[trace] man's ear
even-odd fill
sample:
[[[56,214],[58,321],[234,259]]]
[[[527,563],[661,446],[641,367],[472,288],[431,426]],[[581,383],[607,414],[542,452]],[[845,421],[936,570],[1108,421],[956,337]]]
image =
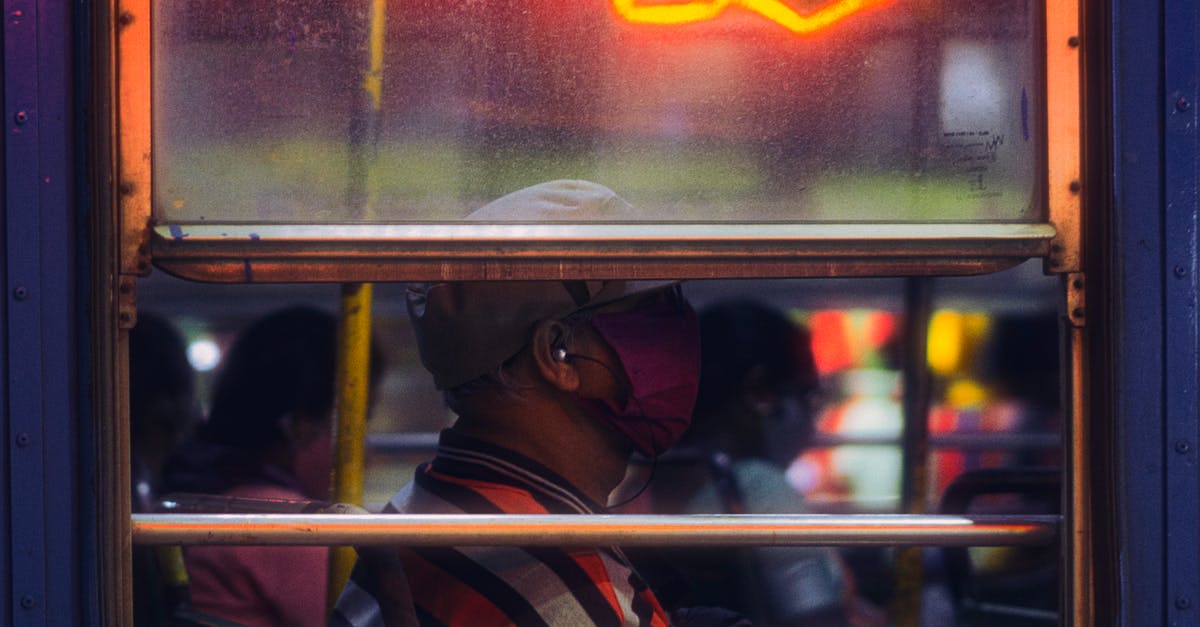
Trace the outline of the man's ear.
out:
[[[566,355],[568,350],[564,343],[566,335],[566,329],[562,322],[557,320],[542,320],[535,325],[530,344],[530,353],[538,374],[551,385],[563,391],[570,392],[576,391],[581,383],[576,367]]]

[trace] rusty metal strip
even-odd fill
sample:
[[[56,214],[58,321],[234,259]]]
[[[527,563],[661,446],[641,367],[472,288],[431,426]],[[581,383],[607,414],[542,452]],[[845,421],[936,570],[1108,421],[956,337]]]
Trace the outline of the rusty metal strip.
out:
[[[118,0],[113,6],[113,40],[115,44],[115,102],[112,133],[116,139],[115,174],[118,214],[120,218],[119,244],[121,287],[118,297],[120,308],[119,320],[122,328],[130,328],[136,323],[135,285],[137,276],[145,276],[150,270],[151,177],[152,173],[151,152],[151,102],[152,98],[150,0]]]
[[[1082,268],[1082,228],[1083,212],[1082,193],[1084,182],[1082,168],[1082,77],[1081,50],[1087,46],[1082,39],[1080,18],[1082,0],[1046,0],[1047,184],[1049,221],[1056,231],[1046,263],[1047,273],[1079,272]]]
[[[1086,399],[1087,379],[1086,375],[1087,361],[1085,338],[1086,329],[1072,321],[1067,326],[1069,369],[1068,410],[1069,448],[1067,455],[1069,476],[1064,478],[1064,485],[1070,486],[1066,498],[1068,507],[1065,519],[1066,544],[1064,554],[1069,575],[1065,582],[1068,619],[1067,625],[1095,625],[1093,600],[1095,587],[1092,541],[1093,536],[1092,511],[1093,484],[1092,480],[1091,425]]]
[[[1087,381],[1085,366],[1086,283],[1083,273],[1083,192],[1086,181],[1082,166],[1082,66],[1088,43],[1083,37],[1082,22],[1083,0],[1046,0],[1047,174],[1049,219],[1056,231],[1045,266],[1047,272],[1063,274],[1067,320],[1067,412],[1069,443],[1066,453],[1069,472],[1064,498],[1067,530],[1063,555],[1067,574],[1062,591],[1067,624],[1092,625],[1094,616],[1092,601],[1095,584],[1093,574],[1091,520],[1090,432],[1085,396]]]

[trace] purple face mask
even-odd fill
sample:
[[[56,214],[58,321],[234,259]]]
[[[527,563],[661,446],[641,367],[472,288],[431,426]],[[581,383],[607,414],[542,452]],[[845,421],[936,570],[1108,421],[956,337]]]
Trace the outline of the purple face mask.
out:
[[[595,314],[591,321],[594,328],[616,353],[631,385],[625,407],[618,407],[609,399],[586,399],[585,407],[626,435],[637,451],[649,457],[660,455],[676,442],[689,425],[698,390],[700,367],[699,325],[694,311],[686,304],[662,303],[653,307],[625,312]]]

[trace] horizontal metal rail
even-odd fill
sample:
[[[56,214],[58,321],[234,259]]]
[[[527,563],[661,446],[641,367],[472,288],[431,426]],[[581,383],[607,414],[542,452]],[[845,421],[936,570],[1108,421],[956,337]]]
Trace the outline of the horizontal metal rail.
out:
[[[1052,433],[1034,434],[1012,433],[942,433],[929,435],[929,449],[943,449],[980,451],[1037,450],[1053,450],[1061,448],[1062,440],[1060,436]],[[810,448],[861,445],[885,445],[900,446],[900,441],[897,436],[876,436],[845,434],[816,434],[808,445]]]
[[[1063,442],[1058,434],[982,433],[947,433],[930,435],[929,445],[931,449],[977,450],[996,451],[1021,450],[1058,450]],[[437,449],[438,433],[389,433],[367,434],[366,445],[369,451],[388,454],[404,454],[433,453]],[[813,448],[860,445],[879,446],[901,446],[898,436],[877,436],[844,434],[816,434],[807,447]],[[700,451],[679,447],[660,457],[659,462],[690,461],[705,458]]]
[[[171,274],[200,281],[243,283],[268,282],[348,282],[430,280],[506,280],[754,278],[853,276],[961,275],[994,272],[1049,253],[1055,230],[1050,224],[965,223],[798,223],[784,224],[696,223],[595,224],[439,223],[343,224],[160,224],[151,233],[153,263]]]
[[[709,545],[748,546],[1004,546],[1049,544],[1057,539],[1061,522],[1059,516],[775,515],[700,515],[678,516],[638,515],[473,515],[322,514],[308,515],[262,514],[135,514],[132,518],[132,538],[135,544],[152,545],[189,544],[302,545],[519,546],[686,546]]]

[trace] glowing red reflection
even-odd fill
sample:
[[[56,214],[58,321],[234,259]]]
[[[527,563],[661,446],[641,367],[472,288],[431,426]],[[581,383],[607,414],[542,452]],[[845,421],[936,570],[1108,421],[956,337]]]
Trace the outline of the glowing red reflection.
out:
[[[678,3],[645,5],[636,0],[613,0],[613,7],[620,16],[631,22],[655,24],[682,24],[715,19],[725,12],[733,4],[759,14],[797,34],[809,34],[825,28],[849,16],[869,8],[885,5],[895,0],[838,0],[824,4],[809,14],[801,14],[780,0],[696,0]]]

